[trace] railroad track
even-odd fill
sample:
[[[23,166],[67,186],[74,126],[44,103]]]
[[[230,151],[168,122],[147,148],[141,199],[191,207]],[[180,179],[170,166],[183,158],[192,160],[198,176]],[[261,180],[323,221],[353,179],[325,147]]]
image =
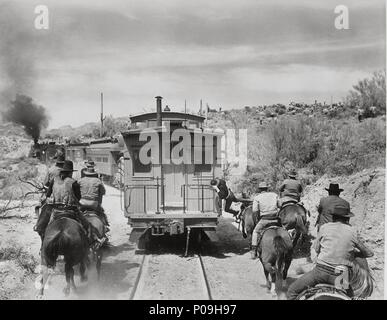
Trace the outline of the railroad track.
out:
[[[204,263],[202,256],[200,254],[196,254],[192,257],[185,258],[173,256],[181,260],[186,267],[179,269],[186,271],[185,275],[186,279],[191,280],[190,284],[191,286],[193,279],[188,277],[195,277],[194,281],[194,286],[201,290],[195,290],[196,296],[201,291],[201,295],[191,299],[213,300],[210,285]],[[142,258],[138,273],[134,285],[130,294],[129,300],[139,300],[147,298],[146,293],[149,289],[147,291],[147,278],[149,274],[151,264],[154,263],[158,266],[160,275],[154,274],[151,276],[157,279],[158,277],[163,278],[164,276],[168,277],[171,273],[168,269],[168,265],[164,264],[166,268],[162,268],[162,263],[160,263],[160,257],[163,255],[144,254]],[[168,279],[164,285],[161,281],[160,286],[162,287],[151,287],[152,292],[158,292],[169,291],[164,287],[178,282],[179,278],[179,274],[173,273],[173,277]],[[177,296],[168,297],[168,299],[182,299],[184,294],[179,291],[175,291]],[[195,268],[196,272],[188,272],[188,270]],[[180,274],[180,280],[183,278]],[[182,284],[181,287],[184,287],[185,285]],[[187,300],[190,300],[189,296]]]

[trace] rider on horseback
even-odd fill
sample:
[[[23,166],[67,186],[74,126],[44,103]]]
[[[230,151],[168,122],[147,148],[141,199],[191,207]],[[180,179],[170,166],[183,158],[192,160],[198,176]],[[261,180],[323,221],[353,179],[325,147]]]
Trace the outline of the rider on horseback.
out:
[[[217,192],[218,198],[216,202],[216,204],[218,207],[218,211],[221,211],[222,205],[222,200],[225,200],[225,211],[232,214],[233,214],[235,218],[239,213],[239,211],[234,210],[230,208],[232,203],[235,202],[239,202],[241,201],[237,199],[234,194],[228,187],[225,180],[218,178],[211,180],[210,184],[215,191]]]
[[[329,185],[329,189],[325,188],[329,195],[321,199],[317,209],[319,214],[316,221],[317,230],[319,230],[322,225],[329,222],[332,222],[332,217],[331,212],[334,212],[338,208],[345,208],[349,213],[350,209],[350,205],[347,201],[340,197],[340,193],[344,190],[339,188],[339,184],[332,183]]]
[[[52,183],[53,183],[54,179],[60,175],[60,171],[63,167],[65,159],[63,152],[59,151],[55,154],[54,159],[56,159],[56,164],[49,169],[47,174],[44,179],[43,184],[46,190],[46,194],[42,195],[40,202],[40,205],[35,207],[35,210],[39,211],[40,208],[42,208],[48,197],[47,195],[47,190]],[[50,219],[51,214],[51,210],[41,210],[41,214],[39,216],[36,224],[33,229],[40,234],[42,231],[41,225],[47,226]],[[48,199],[47,203],[48,202],[52,203],[52,199]]]
[[[63,168],[64,160],[65,162],[65,157],[62,151],[58,150],[53,158],[57,160],[56,161],[55,166],[50,167],[47,174],[43,182],[44,186],[48,188],[50,184],[51,184],[55,177],[58,177],[60,173],[60,169]]]
[[[296,202],[296,203],[300,202],[301,195],[303,190],[301,183],[296,179],[297,173],[294,169],[290,171],[288,175],[288,179],[285,179],[279,189],[281,197],[280,201],[282,205],[289,202]]]
[[[47,210],[47,215],[43,218],[39,217],[35,230],[37,231],[43,240],[46,228],[52,218],[50,217],[56,218],[62,215],[70,215],[81,223],[86,232],[89,233],[89,222],[80,214],[78,209],[79,201],[81,197],[79,184],[72,178],[73,169],[73,162],[69,160],[65,160],[63,166],[60,170],[60,173],[58,177],[54,178],[49,187],[47,193],[47,197],[53,196],[53,202],[52,204],[53,208],[52,212]]]
[[[85,210],[90,209],[98,215],[104,223],[107,231],[109,225],[107,217],[103,208],[101,205],[103,196],[106,192],[103,182],[98,178],[98,174],[94,168],[94,162],[89,161],[87,169],[84,173],[84,177],[82,177],[79,181],[81,196],[81,198],[79,202],[81,206],[81,210]]]
[[[251,258],[254,259],[258,258],[258,250],[257,250],[260,238],[262,237],[262,232],[270,225],[278,223],[278,214],[279,202],[278,195],[273,192],[268,192],[268,186],[264,181],[258,185],[258,188],[260,193],[254,198],[253,203],[252,210],[254,214],[259,212],[259,221],[256,225],[252,234],[252,239]]]
[[[332,222],[328,222],[321,226],[315,245],[315,250],[318,255],[315,268],[292,283],[288,290],[288,299],[293,300],[297,298],[305,289],[313,287],[318,284],[325,284],[334,285],[336,289],[344,290],[351,296],[351,289],[348,284],[348,279],[343,279],[349,272],[356,257],[368,258],[373,256],[373,252],[365,246],[357,236],[356,231],[349,223],[350,218],[354,215],[349,211],[349,207],[337,207],[331,212],[332,218]]]

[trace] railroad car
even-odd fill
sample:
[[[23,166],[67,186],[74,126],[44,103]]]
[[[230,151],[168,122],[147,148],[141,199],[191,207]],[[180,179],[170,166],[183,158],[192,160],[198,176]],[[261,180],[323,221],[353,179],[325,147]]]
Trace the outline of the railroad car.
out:
[[[96,170],[100,175],[100,176],[105,182],[112,183],[116,178],[118,171],[118,165],[121,153],[124,146],[122,137],[117,138],[105,138],[82,143],[71,143],[66,146],[66,157],[76,163],[83,165],[86,160],[92,160],[95,162]]]
[[[167,108],[161,112],[161,97],[156,97],[156,112],[147,113],[131,117],[131,128],[122,134],[125,143],[124,156],[124,189],[123,193],[124,201],[124,214],[132,228],[130,240],[137,242],[139,249],[145,249],[152,238],[164,235],[186,234],[187,239],[186,254],[191,232],[199,237],[204,231],[210,238],[215,231],[218,221],[218,214],[215,204],[215,193],[210,186],[211,179],[222,175],[220,141],[223,131],[206,129],[203,126],[205,118],[197,115],[177,112],[172,112]],[[149,160],[144,162],[144,157]]]

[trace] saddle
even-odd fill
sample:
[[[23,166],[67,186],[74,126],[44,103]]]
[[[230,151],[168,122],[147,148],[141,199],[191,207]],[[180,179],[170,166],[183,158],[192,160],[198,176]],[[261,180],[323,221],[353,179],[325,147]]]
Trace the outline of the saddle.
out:
[[[303,291],[297,298],[297,300],[352,300],[347,294],[346,290],[336,288],[334,285],[324,284],[317,284],[317,285],[311,288],[309,288]]]
[[[279,212],[280,212],[286,207],[292,205],[297,205],[303,209],[306,215],[307,214],[310,218],[310,211],[305,208],[303,203],[300,201],[295,200],[297,199],[291,199],[284,201],[281,205]]]
[[[257,247],[260,248],[260,243],[265,232],[271,229],[276,229],[283,228],[280,223],[276,220],[272,220],[274,221],[268,225],[263,229],[261,231],[258,235]]]
[[[78,211],[78,207],[72,207],[60,205],[52,205],[53,207],[52,213],[48,224],[47,227],[54,221],[65,218],[68,218],[77,222],[87,237],[89,238],[89,234],[88,230],[86,230],[76,212]]]
[[[102,234],[90,223],[90,226],[92,230],[92,241],[91,245],[92,249],[96,251],[97,250],[104,245],[107,241],[106,232],[108,231],[105,223],[102,217],[101,218],[101,213],[96,210],[86,209],[81,209],[81,212],[83,216],[87,219],[87,217],[95,217],[99,219],[103,225],[103,229]]]
[[[53,208],[49,223],[50,224],[54,221],[63,218],[68,218],[76,221],[79,222],[79,219],[78,219],[74,208],[70,208],[68,207],[66,208],[61,206],[57,206],[53,205]]]

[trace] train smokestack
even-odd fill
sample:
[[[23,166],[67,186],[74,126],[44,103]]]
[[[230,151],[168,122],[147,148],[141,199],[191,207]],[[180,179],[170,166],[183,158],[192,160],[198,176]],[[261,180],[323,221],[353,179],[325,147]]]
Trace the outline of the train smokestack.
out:
[[[160,96],[156,96],[158,97],[154,97],[156,98],[157,114],[157,126],[161,126],[162,124],[162,101],[161,103],[162,97]]]

